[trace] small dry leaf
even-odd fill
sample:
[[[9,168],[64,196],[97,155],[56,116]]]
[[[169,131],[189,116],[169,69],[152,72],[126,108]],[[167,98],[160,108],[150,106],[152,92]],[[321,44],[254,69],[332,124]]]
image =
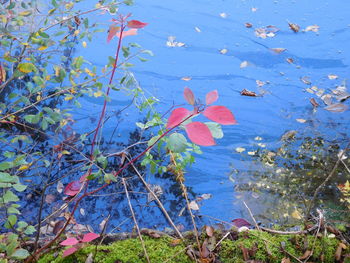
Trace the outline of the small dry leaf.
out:
[[[308,258],[312,255],[312,251],[308,250],[306,250],[302,256],[298,258],[301,260],[304,260]]]
[[[307,26],[304,31],[307,32],[309,31],[318,32],[318,31],[320,27],[317,25],[310,25],[312,26]]]
[[[62,182],[60,181],[58,181],[57,186],[56,188],[58,193],[62,193],[64,188],[64,186]]]
[[[261,87],[265,85],[267,83],[265,82],[260,80],[256,80],[256,83],[258,87]]]
[[[274,52],[279,54],[287,50],[284,48],[270,48],[270,50]]]
[[[193,78],[189,76],[184,76],[186,77],[182,77],[181,80],[188,81],[189,81]]]
[[[254,7],[252,8],[251,9],[252,12],[255,12],[259,9]]]
[[[293,64],[294,62],[293,58],[287,58],[286,60],[289,64]]]
[[[223,49],[221,49],[220,52],[221,54],[225,54],[229,51],[225,48]]]
[[[291,263],[290,259],[288,258],[283,258],[281,262],[282,263]]]
[[[56,235],[62,228],[64,225],[64,221],[60,220],[61,221],[56,222],[53,228],[53,232],[52,230],[53,234],[54,234]]]
[[[236,152],[241,153],[245,151],[246,149],[242,147],[238,147],[234,150],[236,150]]]
[[[332,90],[332,92],[335,96],[336,94],[336,99],[341,102],[343,102],[349,98],[350,98],[350,93],[348,92],[346,87],[344,86],[338,86],[336,89]]]
[[[245,22],[245,27],[247,28],[251,28],[253,25],[251,23],[247,22],[246,24]]]
[[[247,155],[253,156],[257,153],[254,151],[250,151],[246,153],[249,154]]]
[[[348,106],[341,103],[334,103],[336,104],[332,104],[324,108],[325,109],[331,112],[340,113],[346,111],[348,108]]]
[[[321,97],[321,98],[324,103],[328,106],[332,105],[333,103],[332,99],[332,95],[328,94],[326,94]]]
[[[201,31],[202,30],[198,27],[195,27],[196,32],[200,33]]]
[[[209,237],[212,237],[214,234],[214,228],[211,226],[205,226],[206,232]]]
[[[310,102],[314,108],[317,108],[319,105],[313,97],[312,99],[311,97]]]
[[[255,92],[247,90],[248,89],[244,89],[239,93],[243,96],[247,96],[256,97],[258,96]]]
[[[306,123],[306,120],[304,119],[299,118],[295,120],[298,122],[301,123]]]
[[[240,68],[244,68],[248,66],[249,64],[249,62],[248,61],[244,61],[240,64]]]
[[[291,215],[294,219],[298,219],[298,220],[302,219],[302,217],[300,213],[296,208],[291,214]]]
[[[199,206],[198,205],[195,201],[191,201],[189,205],[190,209],[195,210],[199,210]]]
[[[308,85],[311,85],[311,82],[309,77],[305,76],[299,79],[304,83]]]
[[[49,204],[53,203],[56,199],[55,195],[49,194],[47,196],[46,194],[45,201],[45,202]]]
[[[295,33],[299,32],[300,28],[300,26],[296,24],[292,23],[288,23],[291,30],[295,32]]]
[[[212,194],[202,194],[200,197],[204,200],[210,199],[212,196]]]
[[[167,46],[170,47],[181,47],[185,45],[185,43],[181,42],[179,42],[175,41],[176,37],[174,36],[170,36],[169,35],[168,40],[166,43]]]
[[[182,243],[182,240],[180,239],[175,239],[171,240],[169,245],[173,247],[174,247]]]
[[[227,18],[227,13],[223,13],[225,12],[221,13],[220,14],[219,13],[220,17],[225,18]]]
[[[333,80],[338,78],[338,76],[334,74],[329,74],[328,77],[330,80]]]

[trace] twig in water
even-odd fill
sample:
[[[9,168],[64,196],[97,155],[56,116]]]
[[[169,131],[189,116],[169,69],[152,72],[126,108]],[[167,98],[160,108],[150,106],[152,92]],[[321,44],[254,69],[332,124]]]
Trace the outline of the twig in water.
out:
[[[260,229],[252,213],[250,209],[245,202],[244,200],[243,203],[247,209],[251,217],[254,222],[256,229],[260,231]]]
[[[125,181],[125,178],[122,178],[122,182],[124,186],[125,191],[127,198],[130,210],[132,214],[133,219],[138,233],[138,235],[140,239],[142,247],[144,251],[145,255],[146,258],[148,263],[150,263],[149,257],[143,240],[142,237],[137,221],[131,204],[129,195]]]

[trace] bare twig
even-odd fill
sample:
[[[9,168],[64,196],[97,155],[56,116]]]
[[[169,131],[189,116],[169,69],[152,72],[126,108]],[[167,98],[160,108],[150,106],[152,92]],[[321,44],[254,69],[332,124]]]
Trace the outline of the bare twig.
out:
[[[245,201],[243,201],[243,203],[247,209],[251,217],[254,222],[256,229],[260,231],[260,229],[252,213],[250,209],[247,205]]]
[[[137,228],[138,235],[140,239],[141,244],[144,251],[145,255],[146,258],[148,263],[150,263],[149,257],[143,240],[142,237],[137,221],[133,210],[132,205],[130,201],[129,193],[128,192],[125,180],[125,178],[122,178],[122,182],[124,186],[125,191],[127,198],[130,210],[132,214],[133,219],[135,224],[136,230]]]

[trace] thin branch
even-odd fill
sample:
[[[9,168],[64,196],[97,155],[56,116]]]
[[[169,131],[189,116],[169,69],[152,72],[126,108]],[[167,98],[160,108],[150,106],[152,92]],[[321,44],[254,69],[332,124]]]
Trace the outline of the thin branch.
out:
[[[250,209],[244,200],[243,203],[247,209],[251,217],[254,222],[255,226],[258,231],[260,231],[260,229],[252,213]]]
[[[138,224],[133,210],[129,195],[126,184],[125,179],[126,178],[122,178],[122,182],[124,186],[125,191],[127,198],[130,210],[132,214],[133,219],[135,224],[135,226],[137,230],[139,238],[141,242],[142,247],[144,251],[145,255],[146,258],[148,263],[150,263],[149,257],[143,240]]]

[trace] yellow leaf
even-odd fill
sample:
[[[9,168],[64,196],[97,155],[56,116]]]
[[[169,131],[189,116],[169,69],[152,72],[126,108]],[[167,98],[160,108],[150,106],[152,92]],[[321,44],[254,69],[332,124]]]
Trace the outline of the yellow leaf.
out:
[[[80,31],[79,30],[75,30],[74,32],[74,36],[77,36],[78,35]]]
[[[84,69],[87,74],[92,77],[96,75],[96,74],[92,72],[87,68]]]
[[[49,76],[48,74],[45,78],[46,80],[50,80],[51,78],[50,74]]]
[[[21,171],[26,170],[31,166],[27,165],[21,165],[18,169],[18,171]]]
[[[298,220],[302,219],[302,217],[300,213],[296,208],[292,213],[291,215],[294,219],[298,219]]]
[[[72,100],[74,97],[70,95],[68,95],[63,99],[66,101]]]
[[[236,150],[236,152],[241,153],[245,151],[246,149],[242,147],[238,147],[234,150]]]
[[[94,93],[94,97],[96,97],[96,98],[101,96],[104,94],[102,93],[104,92],[98,91]]]
[[[70,155],[72,153],[68,152],[70,151],[64,150],[60,153],[67,155]]]
[[[27,11],[23,11],[18,14],[21,16],[29,16],[32,12],[28,10]]]
[[[83,40],[82,45],[85,49],[87,47],[87,43],[84,41]]]
[[[22,63],[18,65],[18,70],[24,73],[29,73],[35,71],[36,67],[35,68],[34,64],[30,63]]]
[[[41,99],[42,98],[40,93],[39,93],[36,98],[37,101],[40,101]]]
[[[40,51],[44,50],[48,48],[47,46],[41,46],[37,49]]]

